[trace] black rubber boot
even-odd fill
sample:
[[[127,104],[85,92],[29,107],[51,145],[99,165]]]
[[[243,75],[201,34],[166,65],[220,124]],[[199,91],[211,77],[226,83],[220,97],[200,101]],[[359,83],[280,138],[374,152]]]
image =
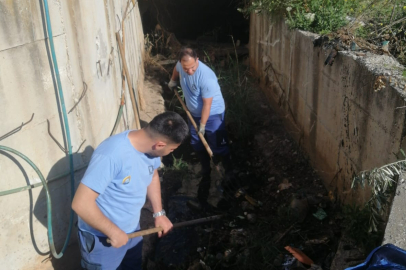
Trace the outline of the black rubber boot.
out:
[[[199,157],[200,163],[202,168],[200,174],[202,177],[209,176],[210,176],[211,172],[210,159],[210,157],[206,151],[205,150],[203,151],[198,151],[197,153],[198,159]]]
[[[197,197],[200,204],[202,208],[205,208],[208,204],[207,200],[209,196],[210,185],[211,183],[211,178],[210,176],[211,172],[210,157],[206,151],[202,151],[196,152],[200,162],[202,168],[200,174],[202,178],[199,184]]]
[[[199,184],[197,195],[197,197],[199,201],[202,205],[205,204],[207,204],[207,200],[209,196],[209,193],[211,181],[210,175],[207,175],[203,176]]]

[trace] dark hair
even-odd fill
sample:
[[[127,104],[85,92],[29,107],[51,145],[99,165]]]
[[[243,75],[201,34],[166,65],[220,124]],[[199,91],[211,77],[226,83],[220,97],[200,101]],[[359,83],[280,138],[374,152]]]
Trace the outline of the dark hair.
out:
[[[160,136],[158,135],[164,136],[168,139],[173,143],[179,144],[188,136],[189,130],[188,126],[181,116],[174,112],[164,112],[154,117],[150,123],[145,128],[148,133],[152,136]]]
[[[188,56],[189,56],[195,59],[195,60],[197,59],[197,55],[196,51],[191,48],[187,47],[182,47],[180,50],[179,54],[178,55],[178,60],[181,61],[183,57]]]

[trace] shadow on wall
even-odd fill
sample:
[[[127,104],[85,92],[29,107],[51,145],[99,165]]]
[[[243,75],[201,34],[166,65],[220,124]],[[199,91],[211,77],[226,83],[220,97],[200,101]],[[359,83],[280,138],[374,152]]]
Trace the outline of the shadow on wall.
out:
[[[60,252],[68,232],[69,219],[71,206],[70,181],[70,175],[49,183],[48,187],[51,195],[53,220],[53,231],[57,252]],[[29,198],[29,225],[30,235],[33,247],[38,254],[42,256],[50,255],[49,251],[45,252],[38,247],[34,233],[34,216],[45,227],[47,227],[47,205],[44,187],[42,189],[34,205],[32,189],[28,190]],[[61,260],[52,259],[52,263],[55,269],[62,270],[75,269],[79,269],[80,260],[73,257],[80,256],[78,246],[73,244],[72,248],[68,248]],[[68,157],[64,157],[55,163],[47,175],[46,180],[53,178],[69,167]],[[87,164],[94,150],[92,146],[87,146],[83,152],[73,154],[74,164]],[[20,170],[24,177],[26,184],[31,185],[28,175],[20,161],[6,151],[0,151],[0,155],[4,156],[13,162]],[[75,173],[75,190],[85,171],[84,168]],[[74,226],[70,240],[70,242],[76,242],[76,226]]]
[[[50,193],[52,204],[52,221],[53,235],[57,252],[60,253],[64,243],[69,229],[69,221],[71,208],[70,175],[52,182],[47,185]],[[75,213],[70,243],[66,251],[61,259],[52,258],[52,262],[53,268],[59,270],[76,269],[80,269],[80,255],[79,248],[77,244],[77,217]],[[47,227],[47,202],[45,189],[43,187],[34,206],[31,214],[30,212],[30,228],[32,228],[32,216],[34,215],[39,222],[45,227]],[[50,179],[58,175],[62,171],[68,171],[69,167],[69,162],[68,155],[55,163],[47,175],[46,179]],[[88,146],[81,152],[73,154],[74,164],[86,164],[89,162],[94,150],[92,146]],[[86,170],[85,168],[75,172],[75,192]],[[33,243],[35,247],[35,239],[31,233]]]

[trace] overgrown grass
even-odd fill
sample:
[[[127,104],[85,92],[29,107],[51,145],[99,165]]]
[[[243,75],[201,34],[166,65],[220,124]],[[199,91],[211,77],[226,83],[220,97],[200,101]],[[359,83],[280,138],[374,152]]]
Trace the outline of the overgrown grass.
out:
[[[222,93],[226,103],[226,120],[228,124],[230,132],[239,140],[247,140],[252,134],[253,117],[250,108],[256,104],[252,102],[253,98],[253,93],[251,84],[247,82],[249,78],[244,75],[243,79],[246,81],[242,83],[238,83],[238,78],[235,69],[240,69],[243,71],[241,66],[235,66],[234,71],[233,69],[227,70],[220,70],[218,74],[219,83],[221,84]]]
[[[190,174],[187,162],[183,160],[183,156],[179,157],[181,158],[176,158],[173,154],[172,156],[173,160],[172,166],[165,167],[163,171],[165,175],[166,174],[170,174],[172,178],[176,178],[180,180],[182,180],[184,179]]]
[[[264,11],[278,17],[282,16],[286,17],[286,21],[290,28],[300,29],[317,33],[324,34],[334,31],[345,25],[348,21],[346,19],[346,15],[349,14],[356,4],[354,0],[264,0],[262,1],[256,1],[243,9],[240,10],[248,15],[249,13],[254,12],[259,13]]]
[[[271,14],[274,18],[284,17],[290,28],[304,30],[314,32],[322,35],[334,32],[344,27],[346,35],[355,37],[362,38],[375,45],[381,47],[383,41],[389,41],[389,52],[397,58],[402,64],[406,64],[406,0],[261,0],[252,2],[239,10],[248,16],[252,12],[259,13],[264,12]]]
[[[206,56],[208,60],[208,64],[212,70],[216,73],[226,105],[226,121],[229,133],[235,138],[243,141],[252,136],[253,115],[251,107],[255,105],[253,98],[254,92],[253,85],[250,81],[248,75],[248,68],[239,63],[237,54],[233,59],[230,55],[227,60],[228,66],[222,67],[217,63],[213,63],[206,52]]]

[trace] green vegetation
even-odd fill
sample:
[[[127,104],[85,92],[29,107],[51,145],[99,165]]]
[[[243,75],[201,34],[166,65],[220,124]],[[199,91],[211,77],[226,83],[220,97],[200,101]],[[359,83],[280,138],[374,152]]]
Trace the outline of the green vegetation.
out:
[[[182,180],[189,176],[190,176],[190,174],[187,162],[183,160],[183,156],[179,157],[181,158],[176,158],[173,154],[172,156],[173,160],[172,166],[166,167],[165,167],[163,171],[164,175],[166,174],[168,178]]]
[[[254,2],[251,5],[241,10],[246,14],[253,12],[253,11],[259,13],[264,11],[276,16],[284,16],[290,28],[300,29],[317,33],[324,34],[334,31],[347,24],[346,15],[353,13],[358,1],[346,0],[267,0]]]
[[[181,170],[179,171],[188,170],[188,164],[182,159],[183,157],[182,155],[181,157],[177,159],[174,155],[172,155],[173,159],[173,164],[172,168],[175,170]]]
[[[240,9],[239,10],[248,16],[251,12],[259,13],[264,12],[271,14],[273,18],[283,16],[291,29],[299,29],[313,32],[324,35],[334,32],[344,27],[346,35],[364,39],[371,43],[380,47],[383,41],[389,41],[389,52],[397,58],[402,64],[406,64],[406,0],[264,0],[260,1],[255,1]]]
[[[226,118],[229,128],[229,132],[233,134],[234,137],[244,141],[250,137],[252,132],[253,118],[251,110],[246,109],[256,103],[252,103],[253,95],[252,88],[244,71],[241,66],[236,63],[232,64],[230,69],[224,69],[218,70],[218,78],[226,104]],[[239,78],[239,73],[236,72],[237,70],[243,72],[243,79],[241,82]]]
[[[228,128],[228,132],[232,134],[233,137],[243,141],[249,138],[252,134],[253,115],[252,110],[248,110],[246,109],[256,103],[253,100],[253,86],[249,80],[247,73],[248,73],[248,69],[239,63],[237,54],[234,59],[229,55],[227,59],[223,62],[227,64],[227,67],[222,67],[220,62],[212,62],[209,56],[205,51],[208,61],[207,63],[210,67],[217,75],[218,81],[221,87],[222,92],[226,105],[226,120]]]
[[[389,212],[391,203],[399,176],[406,168],[406,160],[403,159],[396,162],[383,166],[379,168],[375,168],[370,171],[364,171],[354,177],[351,188],[356,188],[357,184],[363,187],[368,186],[371,190],[371,196],[369,200],[362,208],[354,207],[348,207],[344,208],[344,213],[347,217],[346,219],[349,223],[347,226],[349,235],[364,246],[368,250],[381,239],[382,235]],[[400,150],[401,154],[406,158],[404,151]]]

